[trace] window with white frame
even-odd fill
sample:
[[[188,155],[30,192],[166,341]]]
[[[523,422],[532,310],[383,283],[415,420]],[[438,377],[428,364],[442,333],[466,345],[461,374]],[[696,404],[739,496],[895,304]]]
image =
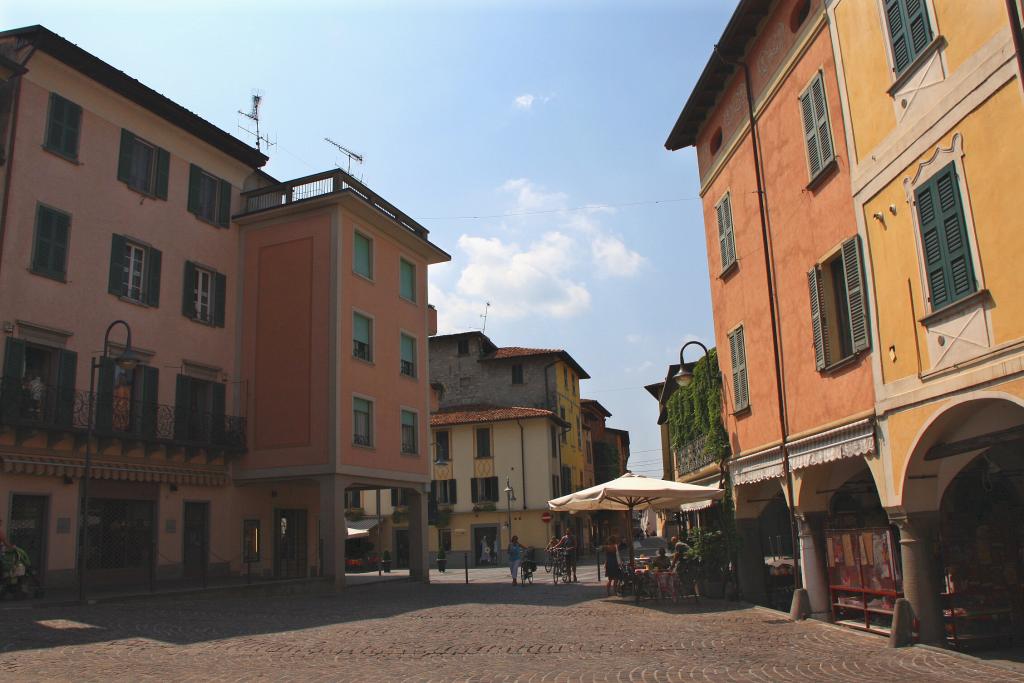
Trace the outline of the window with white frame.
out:
[[[400,334],[400,374],[410,377],[416,377],[416,339],[406,334]]]
[[[371,401],[363,398],[355,397],[353,400],[353,443],[362,446],[373,446],[372,431],[372,415],[373,405]]]
[[[144,275],[144,269],[146,248],[130,242],[126,242],[123,266],[122,290],[125,297],[139,302],[143,301]]]
[[[373,323],[372,319],[359,313],[353,313],[353,357],[369,362],[373,360],[372,343],[372,333]]]
[[[194,272],[193,289],[195,315],[197,320],[208,322],[212,320],[213,275],[210,271],[200,268],[196,268]]]
[[[412,454],[418,453],[418,437],[417,430],[418,417],[415,412],[407,410],[401,410],[401,453]]]

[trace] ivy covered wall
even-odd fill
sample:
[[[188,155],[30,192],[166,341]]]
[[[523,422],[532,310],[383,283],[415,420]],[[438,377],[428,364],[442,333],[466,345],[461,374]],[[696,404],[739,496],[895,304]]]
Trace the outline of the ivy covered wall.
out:
[[[723,426],[721,411],[721,375],[717,359],[717,351],[713,348],[706,356],[696,363],[692,382],[688,386],[677,388],[666,404],[672,452],[677,453],[686,445],[704,438],[703,452],[718,463],[729,457],[729,442]]]

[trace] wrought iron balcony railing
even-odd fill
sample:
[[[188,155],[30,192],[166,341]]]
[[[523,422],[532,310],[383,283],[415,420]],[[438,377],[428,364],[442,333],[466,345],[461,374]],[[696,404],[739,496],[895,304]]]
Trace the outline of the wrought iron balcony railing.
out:
[[[681,475],[696,471],[706,466],[715,462],[714,454],[705,451],[706,437],[700,437],[685,444],[681,448],[674,450],[675,466],[677,474]]]
[[[366,446],[372,446],[372,440],[369,434],[362,434],[357,432],[353,434],[353,443],[357,445]]]
[[[404,359],[400,361],[400,373],[407,376],[411,377],[415,377],[415,366],[413,362]]]
[[[5,377],[0,383],[0,424],[14,427],[79,432],[87,432],[90,401],[93,403],[93,425],[96,436],[140,440],[153,443],[203,448],[218,448],[238,452],[246,450],[246,419],[242,417],[183,409],[179,407],[125,398],[112,394],[105,395],[41,384],[34,385]]]

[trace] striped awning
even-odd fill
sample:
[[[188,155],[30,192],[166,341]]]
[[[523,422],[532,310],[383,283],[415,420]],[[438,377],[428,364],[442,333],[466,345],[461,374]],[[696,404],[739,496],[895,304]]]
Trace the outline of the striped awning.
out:
[[[796,440],[788,444],[790,468],[796,470],[827,463],[846,458],[870,455],[876,453],[875,422],[873,418],[869,417],[864,419]],[[781,446],[776,446],[739,458],[730,463],[733,483],[737,485],[748,484],[782,477],[784,473]]]
[[[192,467],[180,467],[95,460],[91,463],[90,478],[95,479],[170,483],[184,485],[207,486],[224,486],[227,482],[226,472],[211,469],[203,469]],[[4,473],[81,478],[86,473],[83,459],[31,454],[10,454],[0,453],[0,468]]]

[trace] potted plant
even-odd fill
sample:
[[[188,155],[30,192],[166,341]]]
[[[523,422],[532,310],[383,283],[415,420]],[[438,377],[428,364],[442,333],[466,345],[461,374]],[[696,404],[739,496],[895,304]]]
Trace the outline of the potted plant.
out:
[[[702,595],[715,598],[723,597],[725,587],[724,583],[728,562],[728,550],[725,538],[720,530],[709,530],[698,527],[691,530],[688,539],[690,557],[697,561],[697,572]]]
[[[381,567],[385,573],[390,573],[391,569],[391,556],[389,550],[384,550],[381,555]]]
[[[447,561],[446,554],[444,548],[440,548],[436,555],[436,559],[438,571],[445,574]]]

